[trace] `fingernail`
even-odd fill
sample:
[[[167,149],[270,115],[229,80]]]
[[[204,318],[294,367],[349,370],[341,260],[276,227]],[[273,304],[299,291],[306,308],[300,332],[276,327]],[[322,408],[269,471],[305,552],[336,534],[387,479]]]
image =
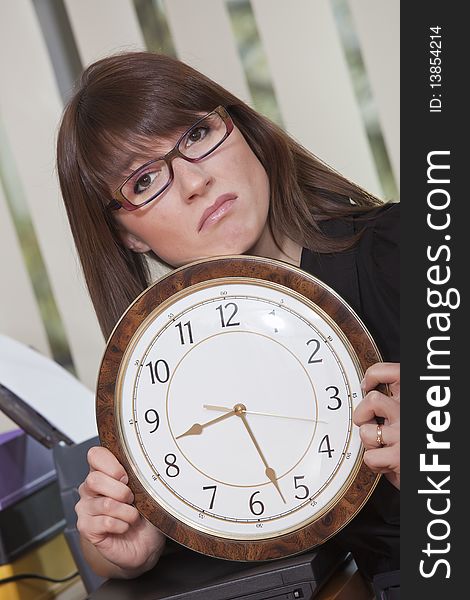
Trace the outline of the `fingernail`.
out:
[[[128,477],[127,475],[123,475],[120,480],[120,482],[124,483],[125,484],[129,483],[128,482]]]

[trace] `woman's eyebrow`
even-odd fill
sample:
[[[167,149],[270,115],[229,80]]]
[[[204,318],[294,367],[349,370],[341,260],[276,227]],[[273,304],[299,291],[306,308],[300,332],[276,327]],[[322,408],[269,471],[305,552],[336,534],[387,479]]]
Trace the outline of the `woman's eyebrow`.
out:
[[[113,190],[117,189],[134,173],[150,161],[160,158],[161,155],[154,153],[147,155],[141,154],[137,155],[135,154],[120,166],[118,170],[114,172],[110,179],[110,185]]]
[[[114,190],[118,186],[140,168],[150,161],[159,159],[169,152],[185,130],[183,127],[181,133],[178,131],[166,139],[162,139],[157,142],[147,144],[153,148],[149,151],[140,149],[129,150],[129,159],[119,167],[119,173],[115,176],[112,177],[112,182],[117,181]]]
[[[166,155],[171,150],[178,139],[178,137],[171,136],[171,138],[159,140],[151,145],[151,150],[143,150],[136,152],[134,151],[125,166],[126,170],[134,171],[145,164],[150,161],[159,159]]]
[[[140,154],[130,158],[124,165],[120,170],[123,178],[129,177],[133,173],[142,167],[142,166],[151,161],[157,159],[161,157],[161,154],[155,153],[147,154],[149,155]]]
[[[122,185],[124,181],[130,177],[135,170],[139,168],[140,164],[141,165],[145,163],[138,163],[138,166],[134,169],[130,168],[136,163],[133,159],[130,159],[117,169],[113,169],[110,175],[109,180],[109,185],[112,190],[116,190]]]

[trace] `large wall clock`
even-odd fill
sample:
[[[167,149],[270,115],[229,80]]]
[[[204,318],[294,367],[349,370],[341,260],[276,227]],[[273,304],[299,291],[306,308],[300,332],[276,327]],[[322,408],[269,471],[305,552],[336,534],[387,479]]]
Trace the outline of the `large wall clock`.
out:
[[[335,292],[304,271],[277,261],[245,256],[201,260],[171,272],[141,294],[124,314],[107,343],[97,384],[97,420],[101,442],[115,454],[127,471],[137,509],[166,535],[189,548],[213,556],[236,560],[267,560],[295,554],[319,545],[343,528],[364,505],[379,480],[362,461],[364,449],[351,416],[361,397],[360,381],[366,368],[381,359],[375,343],[360,319]]]

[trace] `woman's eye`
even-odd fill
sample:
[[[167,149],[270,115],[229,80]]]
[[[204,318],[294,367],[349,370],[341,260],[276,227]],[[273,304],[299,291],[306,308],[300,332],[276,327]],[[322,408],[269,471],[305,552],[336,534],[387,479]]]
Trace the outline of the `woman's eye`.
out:
[[[147,172],[139,177],[135,182],[134,187],[134,193],[141,193],[149,188],[155,179],[158,173],[156,172]]]
[[[201,127],[203,126],[193,129],[188,135],[186,141],[186,146],[199,142],[205,138],[209,131],[209,127]]]

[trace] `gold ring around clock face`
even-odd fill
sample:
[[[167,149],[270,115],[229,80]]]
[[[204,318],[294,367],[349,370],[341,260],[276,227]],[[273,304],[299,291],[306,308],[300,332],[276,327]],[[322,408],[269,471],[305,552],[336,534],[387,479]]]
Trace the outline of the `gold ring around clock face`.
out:
[[[362,469],[363,450],[357,429],[352,424],[352,411],[361,397],[360,382],[365,368],[346,333],[324,309],[288,285],[250,276],[211,277],[182,287],[146,312],[132,332],[126,330],[126,341],[115,373],[113,447],[130,474],[143,500],[137,507],[161,529],[168,519],[203,539],[224,543],[265,544],[290,536],[326,519],[346,495]],[[355,510],[366,501],[377,479],[372,477]]]

